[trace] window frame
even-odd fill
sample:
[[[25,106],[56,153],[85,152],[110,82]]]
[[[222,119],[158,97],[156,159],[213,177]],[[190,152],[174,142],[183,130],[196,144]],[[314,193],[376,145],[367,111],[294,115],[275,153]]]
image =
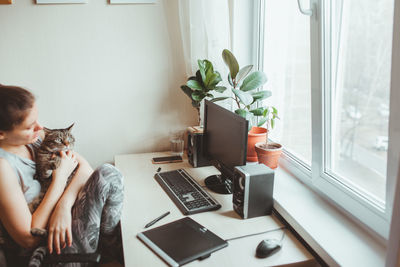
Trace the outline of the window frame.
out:
[[[396,129],[400,129],[400,121],[396,121],[393,114],[389,116],[389,134],[386,187],[386,200],[384,205],[373,201],[359,191],[355,190],[333,176],[325,169],[330,156],[329,146],[325,146],[326,140],[330,140],[330,112],[326,112],[331,107],[331,78],[330,74],[331,58],[331,16],[330,12],[332,5],[330,0],[310,0],[310,7],[314,14],[310,16],[311,82],[312,130],[312,155],[311,168],[289,152],[284,149],[280,166],[294,175],[324,198],[333,204],[345,213],[362,223],[361,226],[365,227],[384,240],[388,240],[390,221],[394,196],[394,190],[399,164],[400,147],[394,139]],[[254,51],[258,69],[263,69],[262,62],[264,46],[264,20],[265,0],[259,0],[255,6],[255,23],[256,31]],[[391,84],[390,103],[395,102],[392,98],[395,87]],[[389,155],[397,155],[393,159]],[[394,109],[390,105],[390,112]],[[392,68],[391,74],[395,73]]]

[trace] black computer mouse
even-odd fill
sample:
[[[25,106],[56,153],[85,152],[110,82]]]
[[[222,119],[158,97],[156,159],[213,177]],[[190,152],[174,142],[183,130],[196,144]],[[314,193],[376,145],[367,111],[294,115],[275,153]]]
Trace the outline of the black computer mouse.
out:
[[[256,249],[256,257],[260,258],[264,258],[274,253],[280,249],[281,247],[281,241],[280,241],[276,239],[265,239],[267,240],[262,240],[259,244]]]

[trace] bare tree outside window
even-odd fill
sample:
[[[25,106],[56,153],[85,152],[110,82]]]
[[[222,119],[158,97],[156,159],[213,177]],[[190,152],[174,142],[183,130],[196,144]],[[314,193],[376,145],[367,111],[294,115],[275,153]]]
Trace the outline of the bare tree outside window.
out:
[[[330,44],[325,44],[323,49],[329,49],[330,64],[325,75],[330,77],[330,82],[324,89],[325,95],[329,95],[330,103],[324,106],[325,112],[329,115],[323,123],[326,133],[324,146],[326,153],[325,172],[344,184],[381,204],[385,202],[388,136],[389,101],[390,83],[392,32],[394,0],[377,1],[373,0],[334,0],[325,2],[330,13],[330,20],[323,25],[331,25],[324,29],[330,36]],[[270,134],[270,138],[279,142],[291,153],[307,165],[311,166],[312,137],[311,130],[311,87],[310,22],[309,17],[303,15],[299,12],[296,1],[288,0],[265,0],[264,49],[263,67],[268,77],[266,89],[271,90],[273,95],[267,101],[278,108],[281,120],[276,122],[277,127]]]

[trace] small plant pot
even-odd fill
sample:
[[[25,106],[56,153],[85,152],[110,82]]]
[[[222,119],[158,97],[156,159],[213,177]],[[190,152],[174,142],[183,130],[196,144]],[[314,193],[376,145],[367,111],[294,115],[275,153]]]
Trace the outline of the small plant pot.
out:
[[[266,140],[267,130],[266,128],[260,127],[252,127],[250,131],[248,133],[247,155],[247,156],[246,160],[250,162],[256,162],[258,161],[257,154],[255,150],[255,144],[263,141]]]
[[[281,145],[277,143],[268,143],[267,147],[265,142],[260,142],[255,144],[255,150],[257,154],[258,160],[259,163],[263,163],[264,164],[272,169],[278,168],[277,167],[279,158],[282,152],[282,145]]]

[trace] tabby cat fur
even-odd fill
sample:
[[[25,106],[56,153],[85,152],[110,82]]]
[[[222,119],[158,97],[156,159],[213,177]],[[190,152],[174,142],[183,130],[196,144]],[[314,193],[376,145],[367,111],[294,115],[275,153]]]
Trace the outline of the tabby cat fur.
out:
[[[64,129],[52,129],[44,128],[45,137],[40,146],[36,152],[36,156],[35,160],[36,164],[36,171],[35,178],[40,182],[41,186],[41,190],[39,196],[35,199],[29,204],[30,211],[33,213],[39,205],[51,183],[51,179],[52,173],[60,164],[61,160],[60,152],[65,151],[72,150],[75,140],[75,139],[71,133],[71,130],[74,124]],[[69,177],[67,184],[72,179],[70,178],[74,175],[76,168]]]
[[[72,150],[75,140],[71,132],[74,123],[68,127],[64,129],[52,129],[44,128],[45,133],[45,137],[40,146],[36,152],[36,171],[35,178],[41,183],[41,190],[39,196],[30,203],[29,207],[32,213],[36,210],[43,198],[51,183],[52,172],[60,165],[61,159],[60,152],[65,151]],[[47,254],[46,239],[48,232],[46,229],[32,228],[30,233],[34,236],[38,236],[43,238],[42,245],[36,248],[33,252],[29,262],[29,267],[40,267],[44,258]],[[75,172],[76,168],[68,178],[67,184],[69,183]]]

